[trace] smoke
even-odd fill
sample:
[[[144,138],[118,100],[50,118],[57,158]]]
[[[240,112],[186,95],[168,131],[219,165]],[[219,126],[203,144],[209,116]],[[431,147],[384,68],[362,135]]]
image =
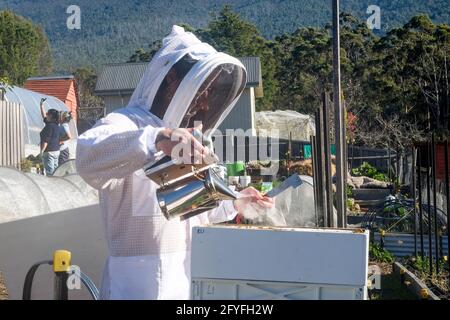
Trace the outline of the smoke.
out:
[[[245,219],[251,220],[253,224],[258,224],[276,226],[287,226],[286,220],[282,212],[275,206],[269,209],[261,207],[257,205],[251,204],[244,204],[243,206],[242,213]]]
[[[250,220],[252,224],[274,226],[281,227],[285,226],[298,227],[313,227],[317,226],[317,218],[315,213],[314,200],[314,194],[311,177],[301,176],[304,183],[295,189],[293,188],[288,189],[275,197],[275,203],[274,207],[269,209],[260,207],[256,204],[249,203],[245,205],[241,213],[243,214],[244,218]]]

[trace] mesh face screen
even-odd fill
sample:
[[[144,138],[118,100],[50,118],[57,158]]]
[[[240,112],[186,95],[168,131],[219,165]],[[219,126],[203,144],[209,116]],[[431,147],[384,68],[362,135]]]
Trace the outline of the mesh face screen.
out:
[[[187,54],[176,63],[172,67],[169,71],[159,87],[149,111],[162,120],[168,107],[180,84],[186,75],[192,68],[198,60],[193,59]]]
[[[233,64],[222,64],[215,68],[201,86],[191,103],[186,114],[183,119],[180,127],[193,127],[195,122],[202,122],[204,131],[208,130],[213,128],[223,113],[236,97],[241,93],[245,86],[246,82],[246,74],[243,68]]]

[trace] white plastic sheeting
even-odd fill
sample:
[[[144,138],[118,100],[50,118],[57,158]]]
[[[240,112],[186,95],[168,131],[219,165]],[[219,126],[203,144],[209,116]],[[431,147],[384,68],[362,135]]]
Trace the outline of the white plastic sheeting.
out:
[[[6,89],[6,93],[5,95],[6,101],[18,103],[24,108],[25,114],[24,132],[25,144],[32,145],[38,145],[40,142],[40,131],[43,129],[44,125],[40,112],[40,102],[42,98],[47,98],[44,105],[46,110],[53,108],[59,111],[70,111],[66,105],[60,100],[55,97],[42,94],[29,90],[14,86]],[[70,130],[73,137],[77,137],[77,129],[74,119],[69,124]]]
[[[75,159],[73,159],[64,163],[58,167],[55,171],[53,175],[55,177],[62,177],[70,175],[76,175],[77,173]]]
[[[72,174],[62,177],[48,177],[41,175],[29,173],[25,173],[9,167],[0,167],[0,223],[12,221],[75,208],[91,205],[98,203],[98,199],[97,192],[86,184],[78,175]]]
[[[315,212],[314,197],[313,181],[312,177],[306,176],[300,176],[303,182],[298,188],[291,188],[280,194],[275,199],[275,209],[282,214],[286,222],[286,226],[307,227],[313,227],[317,225],[317,220]]]
[[[315,131],[315,124],[314,120],[311,116],[298,113],[298,112],[287,110],[286,111],[280,110],[268,111],[256,112],[255,116],[256,128],[258,130],[279,130],[279,138],[288,139],[291,132],[293,140],[306,141],[310,141],[310,135],[314,135]]]
[[[278,195],[274,198],[275,204],[273,208],[269,209],[257,209],[251,206],[247,206],[243,212],[242,212],[245,218],[253,221],[253,223],[260,225],[302,227],[313,227],[317,225],[317,218],[315,213],[313,181],[312,177],[301,175],[302,184],[296,188],[289,188]]]
[[[314,193],[313,182],[313,178],[305,175],[301,175],[302,184],[296,188],[289,188],[278,195],[274,198],[275,204],[273,208],[269,209],[257,209],[251,206],[247,206],[243,212],[244,218],[251,220],[256,225],[283,227],[287,226],[292,227],[318,227],[318,218],[315,211]],[[337,222],[337,213],[333,207],[333,219]]]

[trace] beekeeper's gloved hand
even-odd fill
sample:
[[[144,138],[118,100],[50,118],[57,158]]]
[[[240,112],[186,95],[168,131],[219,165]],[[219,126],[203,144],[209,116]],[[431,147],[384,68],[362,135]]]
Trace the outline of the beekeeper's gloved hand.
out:
[[[263,195],[261,192],[252,187],[248,187],[240,192],[237,196],[237,200],[234,200],[234,206],[236,210],[240,213],[245,215],[246,211],[258,211],[265,212],[266,209],[271,209],[274,205],[274,199]]]

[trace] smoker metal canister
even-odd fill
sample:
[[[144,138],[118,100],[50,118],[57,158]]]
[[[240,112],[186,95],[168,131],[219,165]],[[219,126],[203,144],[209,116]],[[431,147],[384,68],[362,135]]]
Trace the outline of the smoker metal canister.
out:
[[[185,218],[193,216],[212,209],[218,206],[219,201],[224,200],[232,200],[236,199],[234,194],[217,175],[211,168],[200,174],[194,174],[182,180],[158,189],[157,194],[158,203],[165,217],[169,220],[178,217]]]

